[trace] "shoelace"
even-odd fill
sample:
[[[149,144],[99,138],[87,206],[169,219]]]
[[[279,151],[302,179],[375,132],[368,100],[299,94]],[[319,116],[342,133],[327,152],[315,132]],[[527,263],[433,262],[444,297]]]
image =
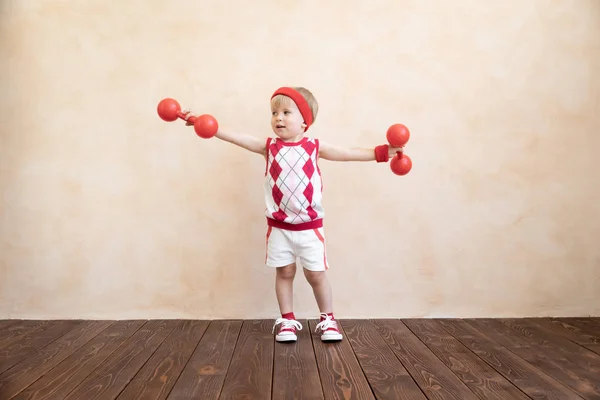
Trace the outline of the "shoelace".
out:
[[[282,325],[282,329],[291,328],[295,327],[298,330],[302,330],[302,326],[299,322],[295,320],[291,320],[283,318],[278,318],[275,322],[274,326],[273,327],[272,333],[274,333],[276,326],[280,324]]]
[[[316,326],[315,332],[317,332],[320,328],[323,332],[330,328],[333,328],[337,330],[337,322],[331,318],[332,317],[326,314],[321,314],[321,316],[325,318],[325,319],[318,324]]]

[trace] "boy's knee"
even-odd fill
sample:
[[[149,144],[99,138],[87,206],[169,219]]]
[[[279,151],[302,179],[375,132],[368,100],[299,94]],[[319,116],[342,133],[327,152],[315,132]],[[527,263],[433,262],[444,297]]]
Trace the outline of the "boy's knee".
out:
[[[295,264],[291,264],[284,267],[281,267],[277,268],[277,278],[287,280],[295,278],[296,268]]]
[[[308,282],[312,285],[318,284],[322,282],[326,279],[326,276],[325,271],[312,271],[305,269],[304,268],[304,273],[306,278]]]

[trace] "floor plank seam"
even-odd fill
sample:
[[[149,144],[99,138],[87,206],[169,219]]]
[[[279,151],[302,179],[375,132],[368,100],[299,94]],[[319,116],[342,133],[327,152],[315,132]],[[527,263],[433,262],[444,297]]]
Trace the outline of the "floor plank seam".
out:
[[[500,371],[490,363],[473,351],[467,344],[460,340],[459,336],[453,335],[444,325],[440,325],[442,329],[443,329],[451,336],[455,339],[465,348],[471,352],[475,356],[480,360],[486,364],[495,371],[513,386],[517,390],[521,392],[526,397],[533,400],[534,399],[530,396],[514,383],[512,381],[510,378]],[[501,344],[499,344],[503,349],[510,350]],[[519,357],[522,361],[530,365],[527,361]]]
[[[234,357],[239,344],[239,340],[244,327],[244,322],[245,320],[241,320],[240,328],[237,333],[236,339],[230,356],[227,365],[225,374],[221,382],[220,387],[218,393],[220,398],[225,387],[225,383],[227,382],[227,378],[230,376],[231,368],[231,363]]]
[[[313,353],[315,357],[315,362],[319,379],[321,390],[324,399],[328,398],[325,394],[325,389],[323,385],[322,375],[322,371],[321,366],[320,366],[316,357],[317,352],[315,346],[315,340],[310,324],[311,319],[307,318],[306,321],[306,325],[308,329],[308,335],[311,341],[311,345]]]
[[[164,399],[168,399],[179,381],[181,379],[184,372],[187,368],[190,361],[197,350],[204,337],[209,329],[211,325],[214,321],[213,320],[209,320],[207,325],[204,331],[194,346],[186,360],[183,364],[179,373],[176,379],[174,379],[172,386],[166,394]]]
[[[600,345],[597,350],[594,349],[589,347],[585,344],[582,344],[576,341],[563,333],[558,333],[557,331],[557,334],[566,339],[579,346],[588,351],[590,351],[598,355],[600,355]],[[547,318],[545,319],[549,322],[547,323],[553,324],[552,320],[551,318]],[[576,328],[578,327],[571,325],[570,325]],[[572,334],[576,335],[576,332]]]
[[[349,345],[352,350],[352,353],[356,361],[360,368],[364,378],[368,384],[370,388],[374,398],[377,399],[375,389],[369,379],[367,374],[364,369],[363,365],[358,358],[356,354],[356,349],[352,346],[352,342],[348,337],[347,333],[343,327],[343,320],[339,320],[342,326],[342,330],[344,331],[345,340],[347,340]]]
[[[405,370],[414,383],[415,386],[420,390],[424,397],[424,398],[429,399],[425,391],[410,372],[410,370],[395,353],[395,352],[390,346],[385,339],[381,334],[379,330],[375,329],[375,331],[382,339],[386,345],[388,349],[395,357]]]
[[[39,380],[43,378],[43,376],[47,374],[52,370],[57,367],[60,363],[49,369],[46,373],[35,379],[26,386],[10,397],[13,398],[17,396],[22,392]],[[77,328],[75,325],[72,329],[66,332],[62,335],[56,338],[55,340],[48,343],[35,351],[35,352],[30,355],[33,356],[41,352],[45,348],[54,342],[60,339],[71,332]],[[18,362],[10,368],[3,372],[0,376],[7,374],[14,368],[15,368],[22,362],[26,361],[28,359],[26,358]],[[79,347],[85,346],[89,341],[87,341]],[[92,340],[93,338],[89,339]]]
[[[63,396],[66,398],[68,398],[70,394],[77,390],[85,381],[89,377],[99,368],[101,368],[111,356],[117,352],[120,348],[148,323],[150,321],[147,321],[142,324],[136,329],[125,339],[121,340],[118,346],[116,346],[114,350],[109,353],[104,360],[100,363],[86,375],[79,380],[81,381]]]
[[[160,348],[170,335],[175,331],[176,325],[174,325],[161,341],[157,344],[155,348],[138,369],[129,379],[122,389],[116,394],[114,398],[118,400],[121,395],[127,388],[130,383],[134,381],[137,376],[143,371],[144,366],[148,364],[149,361]],[[141,348],[140,353],[145,349]]]
[[[569,391],[579,398],[584,399],[585,397],[576,392],[574,388],[567,384],[559,380],[555,377],[551,375],[543,369],[540,368],[528,361],[509,347],[503,344],[496,341],[476,326],[472,325],[468,319],[466,322],[469,325],[483,336],[496,343],[510,352],[513,356],[518,358],[535,370],[544,375],[549,379],[553,381],[558,385],[562,386]],[[521,334],[517,331],[513,331],[517,334]]]
[[[428,346],[419,335],[418,335],[405,323],[404,319],[401,319],[401,323],[426,347],[436,358],[458,381],[476,397],[479,397],[475,391],[468,385],[441,359],[439,355]]]

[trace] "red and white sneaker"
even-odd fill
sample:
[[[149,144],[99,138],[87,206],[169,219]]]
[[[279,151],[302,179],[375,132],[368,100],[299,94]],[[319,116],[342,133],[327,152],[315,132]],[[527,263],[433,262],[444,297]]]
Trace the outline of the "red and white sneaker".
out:
[[[277,319],[273,327],[273,334],[277,325],[281,325],[277,334],[275,338],[277,342],[293,342],[297,341],[296,330],[302,330],[302,325],[297,321],[293,319],[281,318]]]
[[[316,325],[315,333],[320,329],[322,333],[321,338],[322,341],[339,341],[343,339],[343,335],[339,331],[337,323],[332,315],[321,313],[320,316],[320,323]]]

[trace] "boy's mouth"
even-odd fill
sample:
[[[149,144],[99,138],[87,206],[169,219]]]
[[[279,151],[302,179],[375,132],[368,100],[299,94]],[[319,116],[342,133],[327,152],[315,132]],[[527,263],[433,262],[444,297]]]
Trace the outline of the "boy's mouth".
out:
[[[283,125],[277,124],[276,127],[279,128],[285,128],[285,126]]]

